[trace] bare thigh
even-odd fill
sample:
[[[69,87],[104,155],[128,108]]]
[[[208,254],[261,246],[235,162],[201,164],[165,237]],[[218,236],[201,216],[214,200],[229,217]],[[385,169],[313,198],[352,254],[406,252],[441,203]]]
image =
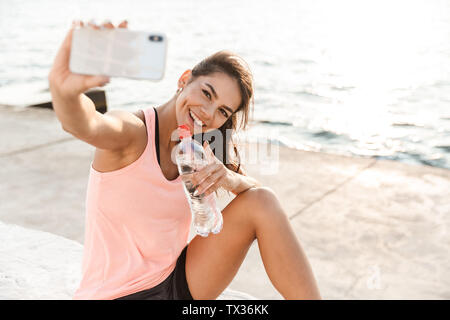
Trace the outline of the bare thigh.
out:
[[[256,238],[256,232],[254,219],[253,215],[262,193],[267,191],[263,188],[250,189],[238,195],[222,210],[223,218],[223,228],[221,232],[215,235],[211,234],[207,237],[197,236],[189,243],[186,256],[186,277],[191,294],[194,299],[216,299],[225,289],[233,279],[242,263],[251,245]]]

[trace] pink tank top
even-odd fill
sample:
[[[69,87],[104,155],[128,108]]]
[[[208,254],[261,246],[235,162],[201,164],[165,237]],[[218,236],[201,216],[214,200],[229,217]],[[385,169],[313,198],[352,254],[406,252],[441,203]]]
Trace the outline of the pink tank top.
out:
[[[148,141],[144,152],[135,162],[123,168],[114,171],[101,173],[93,168],[91,161],[86,201],[86,224],[82,268],[82,279],[73,299],[113,299],[153,287],[159,284],[174,270],[177,258],[187,244],[191,219],[190,208],[184,192],[180,175],[172,182],[166,179],[158,163],[155,147],[155,112],[153,108],[144,109]]]

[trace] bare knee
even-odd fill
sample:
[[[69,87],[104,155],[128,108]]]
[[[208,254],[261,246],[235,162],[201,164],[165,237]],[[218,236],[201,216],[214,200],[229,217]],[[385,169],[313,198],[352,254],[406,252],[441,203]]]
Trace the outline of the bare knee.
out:
[[[281,204],[275,192],[271,188],[267,187],[258,187],[256,188],[252,188],[246,191],[239,195],[243,197],[248,204],[249,211],[255,216],[259,219],[267,216],[270,218],[274,218],[274,216],[281,216],[282,218],[286,218],[286,212],[282,209]]]
[[[238,195],[240,197],[265,197],[276,196],[274,192],[271,188],[264,186],[260,186],[262,187],[253,187],[243,192]]]

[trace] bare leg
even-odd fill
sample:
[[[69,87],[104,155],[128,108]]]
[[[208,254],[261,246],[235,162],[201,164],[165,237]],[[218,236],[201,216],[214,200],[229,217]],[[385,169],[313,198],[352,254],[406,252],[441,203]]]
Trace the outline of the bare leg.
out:
[[[194,299],[215,299],[229,284],[236,274],[246,255],[251,244],[257,239],[260,252],[267,274],[273,285],[285,299],[320,299],[320,295],[309,263],[275,194],[269,188],[254,188],[240,194],[222,211],[224,222],[223,230],[217,235],[210,235],[205,238],[197,236],[191,241],[188,247],[186,261],[186,276],[191,293]]]
[[[261,204],[261,214],[256,218],[257,226],[257,235],[259,249],[265,269],[273,285],[285,299],[320,299],[319,291],[315,281],[313,273],[306,256],[291,226],[288,218],[275,195],[271,191],[267,191],[264,195],[265,200]]]

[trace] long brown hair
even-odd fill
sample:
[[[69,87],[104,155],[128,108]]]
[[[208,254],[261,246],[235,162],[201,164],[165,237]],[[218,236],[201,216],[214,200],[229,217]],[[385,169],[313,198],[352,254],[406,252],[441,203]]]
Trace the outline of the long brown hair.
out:
[[[223,139],[223,146],[222,150],[212,149],[217,158],[221,160],[227,168],[238,173],[242,174],[240,156],[236,144],[233,140],[233,133],[240,129],[245,129],[248,124],[251,110],[253,112],[254,103],[253,84],[253,77],[250,69],[247,63],[238,55],[228,50],[222,50],[209,56],[196,65],[192,70],[192,76],[191,81],[195,80],[197,77],[209,75],[218,72],[224,73],[237,81],[240,90],[241,98],[241,103],[237,109],[221,127],[211,132],[201,134],[201,143],[206,140],[210,141],[212,137],[217,136],[219,131]],[[237,124],[237,119],[240,114],[241,120],[239,126]],[[231,156],[230,151],[232,147],[235,156]],[[222,154],[218,155],[218,151]]]

